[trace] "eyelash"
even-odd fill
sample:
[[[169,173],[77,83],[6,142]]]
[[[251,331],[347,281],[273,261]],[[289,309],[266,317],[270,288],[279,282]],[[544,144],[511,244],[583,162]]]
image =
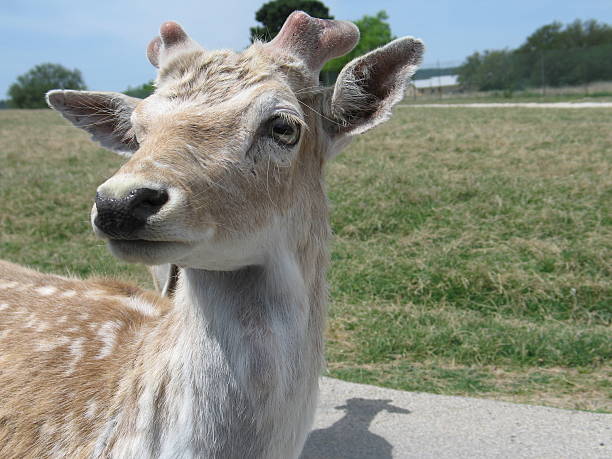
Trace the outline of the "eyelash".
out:
[[[281,112],[269,120],[267,124],[267,135],[282,146],[291,147],[297,144],[301,135],[302,122],[294,117],[285,113]]]

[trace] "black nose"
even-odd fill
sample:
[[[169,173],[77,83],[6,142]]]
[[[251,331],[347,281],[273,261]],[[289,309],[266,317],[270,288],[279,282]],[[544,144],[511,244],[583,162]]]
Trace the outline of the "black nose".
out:
[[[157,213],[160,209],[168,200],[168,193],[164,190],[157,190],[145,188],[142,188],[131,191],[125,198],[112,198],[106,197],[98,193],[95,200],[97,211],[97,215],[93,223],[111,238],[122,239],[128,239],[133,236],[134,232],[141,228],[145,225],[147,218]]]

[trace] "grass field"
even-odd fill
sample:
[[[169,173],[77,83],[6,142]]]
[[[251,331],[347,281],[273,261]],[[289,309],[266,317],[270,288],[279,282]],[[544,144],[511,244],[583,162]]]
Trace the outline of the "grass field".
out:
[[[327,350],[330,376],[402,389],[492,398],[560,407],[612,412],[612,109],[549,110],[543,109],[437,109],[404,107],[397,110],[391,122],[356,140],[329,168],[327,176],[334,234],[332,267],[329,274],[332,301]],[[122,160],[90,143],[85,134],[69,126],[51,111],[5,111],[0,111],[0,257],[57,273],[121,275],[150,286],[145,269],[117,262],[91,233],[88,217],[95,188],[118,167]]]
[[[530,102],[534,103],[551,102],[612,102],[612,82],[597,82],[582,86],[551,88],[535,88],[511,92],[503,91],[494,91],[451,93],[444,93],[441,98],[439,94],[407,95],[402,103],[407,104],[470,103],[485,103],[489,102],[504,103]]]
[[[458,95],[448,94],[441,98],[434,95],[420,96],[416,98],[412,97],[406,97],[401,104],[415,105],[430,104],[457,104],[480,103],[551,103],[564,102],[579,103],[586,102],[590,103],[607,102],[612,102],[612,92],[588,96],[577,94],[561,95],[521,94],[510,97],[505,97],[501,94],[485,94],[469,95],[471,94]]]

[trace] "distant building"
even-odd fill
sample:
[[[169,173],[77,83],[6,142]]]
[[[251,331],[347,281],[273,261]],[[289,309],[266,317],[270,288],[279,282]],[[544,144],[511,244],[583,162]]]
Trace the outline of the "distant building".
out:
[[[411,86],[408,90],[408,95],[424,95],[443,94],[459,92],[460,88],[458,80],[458,75],[445,75],[441,76],[437,76],[419,80],[415,80],[411,82]]]

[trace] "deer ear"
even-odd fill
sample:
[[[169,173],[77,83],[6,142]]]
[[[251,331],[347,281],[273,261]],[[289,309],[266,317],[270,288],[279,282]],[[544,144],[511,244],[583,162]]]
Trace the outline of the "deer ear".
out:
[[[339,75],[335,85],[330,108],[331,114],[330,118],[336,122],[329,127],[334,135],[353,135],[361,133],[388,119],[391,114],[391,108],[402,99],[406,84],[420,63],[424,48],[423,43],[419,40],[408,37],[397,39],[350,62],[345,66]]]
[[[138,149],[138,144],[131,123],[131,115],[134,109],[141,99],[133,98],[119,93],[64,90],[51,90],[46,95],[46,99],[49,106],[58,111],[73,124],[91,134],[93,140],[109,150],[128,156]]]

